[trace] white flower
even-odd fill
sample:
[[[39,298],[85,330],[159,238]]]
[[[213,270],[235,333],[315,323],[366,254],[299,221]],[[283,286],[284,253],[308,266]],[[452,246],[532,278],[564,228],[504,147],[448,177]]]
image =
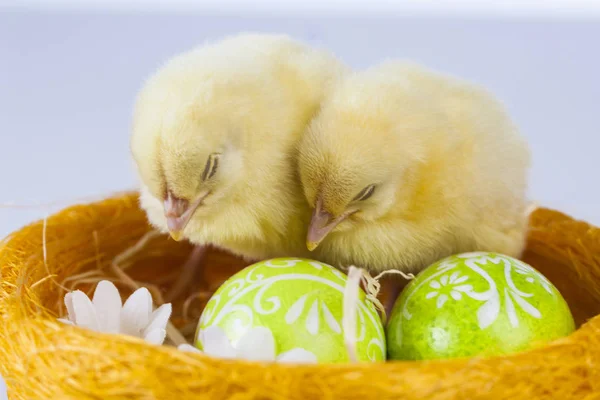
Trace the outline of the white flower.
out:
[[[443,275],[439,281],[436,280],[432,280],[429,285],[434,291],[430,292],[426,295],[426,299],[431,299],[437,297],[436,304],[438,309],[444,305],[449,298],[448,294],[442,292],[444,291],[449,292],[450,297],[457,301],[462,299],[462,293],[468,293],[472,291],[473,287],[470,285],[460,285],[468,280],[468,276],[460,276],[459,272],[454,272],[451,276]]]
[[[104,280],[98,283],[91,301],[86,294],[78,290],[66,294],[64,299],[68,314],[68,319],[59,319],[59,321],[103,333],[126,334],[141,338],[151,343],[159,345],[163,343],[166,335],[166,328],[172,309],[171,304],[165,304],[153,311],[152,296],[146,288],[139,288],[129,297],[123,306],[118,289],[111,282]]]
[[[8,400],[7,389],[5,382],[1,374],[0,375],[0,400]]]
[[[216,357],[225,358],[233,358],[250,360],[255,361],[268,361],[298,363],[316,363],[317,359],[316,355],[302,348],[295,348],[291,350],[280,354],[276,357],[275,341],[270,330],[263,327],[251,328],[234,344],[232,344],[222,329],[217,326],[211,326],[199,332],[199,340],[202,344],[205,354]],[[203,352],[195,347],[188,344],[178,346],[179,350],[194,352]]]

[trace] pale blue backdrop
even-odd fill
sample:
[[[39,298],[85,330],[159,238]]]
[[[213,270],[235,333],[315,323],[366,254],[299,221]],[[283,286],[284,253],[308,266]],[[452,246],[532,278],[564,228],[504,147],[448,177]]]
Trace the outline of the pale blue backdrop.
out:
[[[531,144],[535,161],[531,174],[531,197],[543,205],[556,208],[600,225],[600,210],[597,155],[600,144],[599,20],[562,20],[522,18],[400,17],[380,15],[333,17],[279,15],[211,16],[197,12],[177,14],[98,11],[83,12],[53,11],[0,11],[0,204],[0,236],[73,201],[136,187],[128,150],[128,140],[132,101],[143,80],[166,58],[211,38],[245,30],[284,32],[332,50],[354,67],[361,68],[391,57],[412,58],[434,67],[471,79],[489,87],[505,103]],[[52,207],[22,208],[26,204],[58,202]],[[19,204],[20,208],[6,207],[11,203]]]

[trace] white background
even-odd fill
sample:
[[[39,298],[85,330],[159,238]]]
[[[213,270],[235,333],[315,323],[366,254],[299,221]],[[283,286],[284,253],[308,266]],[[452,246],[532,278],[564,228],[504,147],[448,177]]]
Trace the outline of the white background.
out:
[[[127,146],[132,102],[144,78],[167,58],[204,41],[244,30],[284,32],[332,50],[353,67],[361,68],[391,57],[410,58],[483,84],[503,100],[532,146],[534,164],[531,174],[531,199],[600,225],[600,197],[596,156],[600,148],[600,7],[597,1],[350,1],[163,1],[34,1],[12,2],[0,0],[0,236],[63,206],[136,186]],[[26,206],[50,203],[54,206]]]

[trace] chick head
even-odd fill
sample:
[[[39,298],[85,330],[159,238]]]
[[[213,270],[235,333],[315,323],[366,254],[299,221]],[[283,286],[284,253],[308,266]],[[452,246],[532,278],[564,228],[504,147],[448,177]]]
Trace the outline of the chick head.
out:
[[[173,83],[169,84],[172,89],[161,91],[163,82],[150,82],[140,94],[136,107],[131,145],[132,154],[143,184],[142,190],[155,199],[146,202],[145,206],[153,223],[167,229],[175,240],[180,240],[185,228],[192,219],[201,219],[218,211],[244,173],[240,133],[234,125],[236,106],[229,97],[214,95],[218,88],[209,86],[201,88],[197,94],[186,96],[186,89],[172,90]],[[219,101],[226,97],[227,102]]]
[[[385,95],[385,82],[379,84],[364,84],[359,78],[351,79],[336,90],[330,99],[323,106],[320,113],[313,121],[300,146],[299,171],[304,193],[313,213],[307,236],[307,248],[312,251],[332,232],[341,232],[356,228],[361,224],[382,220],[392,211],[407,174],[421,160],[422,152],[417,139],[403,133],[402,125],[396,124],[395,107]]]

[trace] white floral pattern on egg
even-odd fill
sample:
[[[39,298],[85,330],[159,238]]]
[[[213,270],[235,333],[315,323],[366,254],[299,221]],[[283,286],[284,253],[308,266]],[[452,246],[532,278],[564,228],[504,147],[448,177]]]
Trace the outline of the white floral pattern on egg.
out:
[[[528,348],[535,343],[554,339],[570,334],[574,329],[574,323],[568,306],[556,288],[541,274],[530,266],[516,259],[495,253],[473,252],[448,257],[432,265],[419,274],[405,289],[394,307],[387,329],[388,344],[390,358],[416,360],[504,354]]]
[[[208,302],[200,319],[196,343],[197,347],[217,356],[230,354],[238,358],[253,358],[252,353],[245,357],[248,336],[263,338],[255,345],[266,353],[273,354],[272,361],[341,362],[348,361],[342,329],[342,308],[346,275],[326,264],[306,259],[280,258],[265,261],[249,266],[232,277],[222,285]],[[357,352],[359,361],[377,361],[385,359],[386,349],[384,331],[381,320],[375,308],[361,289],[359,299],[357,322]],[[227,336],[221,345],[205,349],[202,339],[207,331],[213,331],[216,325]],[[267,329],[271,333],[273,340],[265,333]],[[261,335],[254,335],[259,327]]]

